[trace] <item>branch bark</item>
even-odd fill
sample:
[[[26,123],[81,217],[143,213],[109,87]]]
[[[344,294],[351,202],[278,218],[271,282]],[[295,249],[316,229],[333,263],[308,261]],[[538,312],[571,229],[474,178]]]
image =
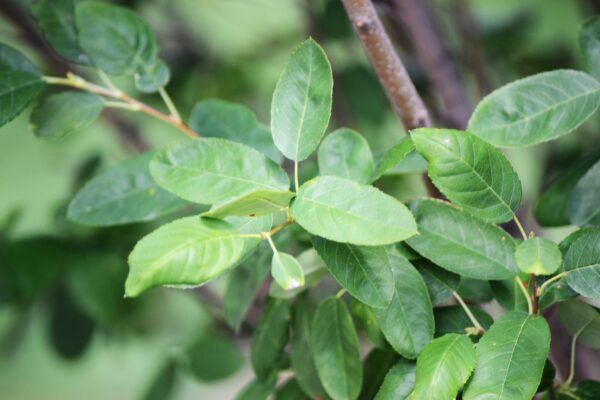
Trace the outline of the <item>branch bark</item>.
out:
[[[416,128],[432,126],[428,111],[424,105],[395,49],[380,20],[373,5],[370,0],[342,0],[350,20],[358,36],[395,111],[399,116],[408,131]]]
[[[429,3],[427,0],[394,0],[396,21],[402,24],[409,37],[424,68],[425,73],[435,91],[441,98],[444,110],[442,114],[446,124],[450,127],[458,129],[465,129],[473,108],[459,71],[451,52],[445,43],[441,30]]]

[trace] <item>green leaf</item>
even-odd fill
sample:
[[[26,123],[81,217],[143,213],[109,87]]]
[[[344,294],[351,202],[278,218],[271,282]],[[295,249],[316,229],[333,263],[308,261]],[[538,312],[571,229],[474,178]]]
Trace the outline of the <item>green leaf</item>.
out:
[[[492,291],[490,287],[489,281],[483,280],[479,280],[468,278],[462,277],[458,288],[457,293],[466,301],[470,301],[476,303],[485,303],[489,302],[493,300],[493,295]]]
[[[557,271],[561,264],[562,260],[562,255],[560,250],[556,244],[550,240],[538,237],[534,237],[522,242],[517,246],[515,256],[516,262],[519,268],[523,272],[538,275],[550,275]]]
[[[367,305],[378,308],[383,308],[388,306],[394,294],[394,285],[391,262],[385,247],[369,246],[357,246],[330,241],[319,237],[313,237],[313,245],[331,273],[341,286],[348,290],[351,295]]]
[[[213,204],[257,190],[265,190],[284,191],[289,188],[289,179],[286,173],[276,164],[257,151],[247,146],[227,140],[216,138],[202,138],[176,144],[158,152],[150,164],[150,169],[153,177],[159,185],[185,199],[202,204]]]
[[[363,399],[373,399],[384,381],[387,371],[394,366],[396,362],[400,359],[399,355],[389,349],[382,350],[377,348],[372,348],[363,360],[363,373],[362,388],[358,398]]]
[[[560,304],[559,309],[559,315],[562,322],[572,336],[576,336],[578,341],[590,348],[595,349],[600,349],[600,314],[597,309],[583,302],[575,300],[569,300]]]
[[[143,93],[152,93],[156,92],[163,87],[169,82],[171,75],[169,67],[161,60],[156,60],[153,64],[147,65],[145,64],[140,67],[134,76],[136,89]]]
[[[229,216],[236,216],[253,217],[266,215],[285,210],[295,193],[288,191],[256,190],[240,196],[227,199],[219,203],[213,205],[211,209],[202,215],[217,218],[223,218]]]
[[[346,128],[341,128],[329,134],[323,141],[319,148],[318,155],[319,175],[327,175],[336,176],[352,180],[361,184],[366,184],[370,182],[370,177],[374,168],[374,162],[372,153],[368,143],[364,137],[357,132]]]
[[[36,136],[45,139],[62,139],[83,129],[90,125],[98,118],[104,107],[105,101],[100,95],[85,92],[68,91],[57,94],[46,97],[33,111],[30,118],[30,126]]]
[[[227,323],[238,333],[242,322],[253,302],[270,270],[269,258],[271,257],[271,250],[267,243],[263,242],[257,250],[241,263],[241,265],[231,271],[223,298],[224,317]]]
[[[542,316],[534,315],[530,316],[522,312],[509,312],[496,321],[479,342],[476,351],[477,358],[475,371],[463,395],[464,400],[481,400],[485,399],[510,400],[529,400],[533,397],[541,379],[544,366],[549,350],[550,338],[550,333],[548,325]]]
[[[334,241],[362,245],[379,245],[388,244],[404,240],[416,233],[416,225],[412,216],[406,207],[399,201],[371,186],[361,185],[345,179],[336,177],[318,177],[302,185],[291,207],[291,212],[298,224],[311,233]]]
[[[464,309],[460,306],[446,306],[442,307],[437,307],[434,309],[435,327],[435,337],[439,337],[451,333],[465,334],[465,328],[473,327],[473,323],[468,317]],[[470,311],[472,312],[484,329],[488,329],[494,322],[492,318],[489,314],[477,307],[469,307]]]
[[[186,359],[190,370],[195,378],[201,381],[208,382],[212,382],[224,379],[232,375],[242,367],[244,359],[240,351],[231,340],[215,334],[204,334],[196,340],[186,352]]]
[[[251,361],[253,369],[259,378],[265,378],[278,369],[278,363],[281,358],[289,337],[290,313],[290,306],[288,301],[277,299],[270,299],[264,311],[253,337],[251,347]]]
[[[244,241],[229,223],[219,220],[194,216],[180,219],[162,226],[139,241],[129,256],[130,271],[125,286],[126,296],[133,297],[138,295],[145,290],[160,285],[190,285],[195,286],[203,284],[213,279],[234,266],[241,257],[244,245]]]
[[[396,351],[404,357],[414,359],[433,337],[434,329],[434,322],[431,302],[423,278],[411,264],[394,250],[388,252],[391,262],[395,287],[394,295],[388,307],[384,309],[373,309],[382,331],[389,342]]]
[[[304,273],[300,264],[296,258],[286,253],[278,252],[273,255],[271,267],[271,273],[275,281],[285,290],[292,290],[304,286]]]
[[[460,283],[460,276],[437,266],[428,260],[424,259],[416,260],[414,262],[425,283],[433,305],[438,305],[445,302],[452,296],[452,292],[457,289]]]
[[[90,180],[77,194],[69,205],[67,215],[69,219],[81,224],[93,226],[107,226],[149,221],[176,211],[183,209],[187,203],[158,186],[151,177],[148,165],[155,152],[150,152],[132,158],[121,164],[107,170]]]
[[[369,182],[375,181],[402,162],[415,148],[411,138],[404,138],[401,142],[387,150],[383,156],[379,160],[369,180]]]
[[[270,395],[272,394],[275,389],[277,382],[277,374],[272,374],[265,379],[260,379],[258,378],[251,381],[236,395],[235,400],[267,400]]]
[[[417,359],[416,382],[411,398],[416,400],[437,399],[454,399],[458,393],[459,389],[465,384],[475,366],[475,352],[472,341],[465,335],[453,334],[447,334],[430,342],[423,350]]]
[[[600,226],[600,160],[589,169],[577,183],[569,195],[568,211],[570,221],[575,224],[581,226],[590,226],[588,225]]]
[[[350,311],[355,321],[360,326],[358,327],[364,329],[368,339],[378,348],[388,350],[392,348],[387,341],[380,328],[379,323],[372,308],[361,302],[354,297],[350,297],[349,305]]]
[[[499,279],[507,279],[513,277],[518,271],[514,258],[515,244],[513,240],[506,232],[494,225],[482,221],[466,214],[446,203],[434,200],[418,200],[411,203],[411,209],[417,221],[419,234],[407,240],[408,244],[416,251],[424,257],[433,261],[436,265],[465,277],[484,280]]]
[[[35,65],[26,57],[18,51],[11,47],[4,44],[0,43],[0,72],[7,71],[14,71],[27,72],[37,76],[41,75],[39,71]]]
[[[299,385],[297,379],[291,378],[282,385],[278,387],[273,400],[310,400],[303,391]]]
[[[572,289],[570,287],[566,282],[566,278],[563,278],[551,283],[548,287],[546,287],[539,301],[539,306],[542,310],[547,308],[556,303],[575,298],[580,295]],[[538,288],[544,281],[544,277],[540,277],[538,283]]]
[[[54,50],[61,56],[74,63],[88,66],[91,62],[89,58],[81,49],[78,43],[78,33],[75,24],[75,5],[78,0],[39,0],[30,6],[32,14],[46,39]]]
[[[586,20],[586,21],[581,27],[579,33],[579,45],[585,61],[587,71],[597,79],[600,79],[600,62],[598,61],[600,58],[600,16],[593,16]]]
[[[467,130],[497,147],[517,147],[533,145],[555,139],[574,130],[594,113],[600,103],[600,83],[590,76],[582,72],[571,70],[558,70],[542,73],[518,80],[502,87],[488,95],[479,103],[471,117]]]
[[[260,217],[253,217],[249,218],[232,216],[225,218],[225,221],[231,224],[236,229],[239,234],[250,235],[255,235],[264,232],[269,231],[272,227],[274,220],[273,214]],[[242,258],[252,253],[255,249],[264,240],[257,237],[251,237],[249,238],[244,238],[244,246],[242,254]]]
[[[521,202],[521,184],[519,178],[504,155],[492,146],[470,133],[447,129],[422,128],[413,131],[411,137],[418,152],[429,162],[428,173],[434,184],[447,198],[467,212],[486,221],[495,223],[504,222],[512,219]]]
[[[416,368],[415,364],[404,359],[400,359],[387,373],[381,386],[374,400],[408,400],[411,393],[414,387],[416,379]]]
[[[144,400],[167,400],[171,398],[177,385],[177,364],[172,360],[168,360],[160,369],[154,378],[152,382],[145,391],[141,399]]]
[[[312,352],[319,377],[327,393],[335,400],[348,400],[357,399],[362,385],[362,370],[360,360],[360,348],[358,338],[350,314],[342,301],[334,297],[330,297],[322,302],[318,308],[313,321],[310,340]]]
[[[534,213],[536,219],[540,225],[550,227],[569,225],[570,221],[568,210],[569,200],[571,192],[581,178],[600,157],[600,154],[594,153],[584,159],[565,174],[554,181],[540,197],[535,206]]]
[[[208,99],[196,103],[190,115],[189,124],[191,128],[205,137],[218,137],[238,142],[251,147],[261,152],[279,164],[282,160],[282,156],[274,144],[269,129],[258,121],[256,115],[250,109],[243,105],[216,99]]]
[[[158,48],[156,38],[154,34],[135,12],[125,8],[97,1],[86,1],[75,4],[75,18],[79,45],[90,58],[95,65],[109,74],[118,75],[132,75],[142,69],[147,68],[155,64]]]
[[[280,286],[277,282],[273,281],[269,289],[269,296],[277,298],[290,299],[295,297],[302,292],[317,285],[320,281],[327,273],[326,267],[323,261],[314,249],[308,249],[298,255],[297,260],[302,269],[304,278],[304,285],[293,289],[287,290]]]
[[[578,383],[574,389],[573,393],[581,400],[594,400],[600,398],[600,382],[596,381],[588,380],[583,380]],[[564,396],[568,399],[571,399],[571,396]]]
[[[0,70],[0,127],[11,121],[21,113],[39,94],[44,89],[45,84],[38,75],[29,72],[9,70]]]
[[[275,145],[289,159],[299,161],[306,159],[317,147],[328,125],[331,112],[333,80],[331,67],[324,51],[314,40],[308,39],[298,46],[291,55],[279,79],[273,95],[271,109],[271,128]]]
[[[567,282],[570,287],[581,295],[595,299],[600,299],[600,228],[593,228],[595,229],[586,230],[574,240],[565,255],[563,262],[563,269],[568,272],[567,278]]]
[[[312,398],[327,398],[325,391],[320,381],[311,349],[312,321],[312,316],[314,309],[307,295],[301,295],[295,303],[292,310],[292,331],[290,360],[297,380],[304,391]]]
[[[503,308],[509,311],[528,311],[528,307],[527,300],[518,282],[514,279],[491,281],[489,283],[495,299]]]

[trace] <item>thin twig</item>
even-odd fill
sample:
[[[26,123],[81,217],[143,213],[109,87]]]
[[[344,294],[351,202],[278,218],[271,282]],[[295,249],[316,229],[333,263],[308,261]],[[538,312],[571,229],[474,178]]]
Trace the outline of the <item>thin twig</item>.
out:
[[[516,213],[513,218],[513,219],[517,226],[523,238],[523,240],[528,240],[528,237],[526,232],[518,217],[517,218]]]
[[[160,87],[162,88],[159,88],[159,93],[165,104],[169,110],[171,114],[172,117],[176,120],[180,122],[182,121],[182,119],[174,103],[164,87]]]
[[[178,120],[174,117],[166,114],[146,104],[141,102],[118,90],[115,90],[94,84],[75,74],[68,73],[66,78],[45,76],[44,80],[47,84],[68,86],[93,93],[98,94],[102,96],[119,100],[129,104],[138,111],[154,117],[163,121],[177,128],[191,138],[196,138],[200,135],[180,120]]]
[[[528,312],[530,315],[533,314],[533,306],[531,297],[529,293],[525,287],[519,276],[515,276],[515,279],[524,295],[526,299],[528,307]]]
[[[456,291],[452,291],[452,293],[455,298],[464,310],[470,320],[473,324],[474,327],[477,328],[479,334],[484,334],[485,330],[479,322],[475,316],[468,307],[467,305],[462,298]]]

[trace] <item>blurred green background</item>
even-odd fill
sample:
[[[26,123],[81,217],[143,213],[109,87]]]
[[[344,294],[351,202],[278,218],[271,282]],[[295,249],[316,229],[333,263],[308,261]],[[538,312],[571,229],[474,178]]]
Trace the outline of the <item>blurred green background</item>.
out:
[[[153,228],[154,224],[94,231],[72,225],[64,219],[64,207],[84,177],[127,158],[133,150],[123,139],[123,132],[137,132],[152,149],[180,139],[180,134],[161,122],[123,112],[109,112],[95,125],[60,142],[46,142],[35,138],[28,128],[28,112],[0,130],[0,229],[5,243],[22,243],[22,249],[7,249],[0,257],[24,256],[40,271],[55,263],[67,269],[70,262],[114,265],[115,279],[96,296],[101,304],[110,295],[114,306],[108,311],[94,303],[80,308],[72,292],[73,278],[58,278],[41,293],[16,303],[0,303],[0,399],[141,399],[167,361],[203,337],[225,335],[216,320],[221,311],[195,291],[156,289],[136,300],[122,300],[118,292],[126,273],[125,257],[135,241]],[[289,51],[309,35],[321,43],[331,60],[335,76],[334,113],[330,128],[349,125],[367,137],[375,153],[385,150],[406,134],[392,111],[346,19],[339,0],[140,0],[118,2],[139,12],[158,35],[162,56],[172,68],[173,76],[169,90],[183,115],[188,115],[196,100],[216,98],[247,104],[268,125],[271,94]],[[600,12],[600,4],[593,0],[430,0],[474,105],[483,95],[459,30],[461,13],[468,13],[478,26],[486,76],[492,88],[530,74],[558,68],[583,68],[577,44],[578,26],[589,16]],[[599,121],[597,116],[573,134],[546,145],[508,152],[524,184],[524,223],[531,229],[538,229],[530,211],[543,186],[563,167],[593,149]],[[214,359],[214,363],[231,363],[232,375],[224,380],[194,379],[191,373],[179,373],[174,399],[231,399],[252,377],[247,358],[249,337],[242,329],[242,334],[224,344],[232,353],[229,360]],[[61,65],[41,44],[27,13],[25,0],[2,0],[0,7],[0,42],[14,46],[34,60],[49,75],[60,74]],[[440,99],[428,82],[410,41],[401,31],[394,30],[399,52],[434,115],[439,118]],[[424,194],[418,174],[401,174],[386,177],[380,184],[402,200]],[[393,24],[390,2],[376,2],[389,24]],[[551,237],[559,240],[569,232],[569,227],[544,231]],[[227,276],[209,286],[216,297],[223,292]],[[119,85],[133,94],[132,81],[116,79]],[[145,96],[144,101],[161,108],[158,98]],[[68,241],[69,255],[54,253]],[[102,260],[80,258],[91,251]],[[311,169],[311,161],[304,163],[305,173]],[[243,354],[240,362],[235,349]]]

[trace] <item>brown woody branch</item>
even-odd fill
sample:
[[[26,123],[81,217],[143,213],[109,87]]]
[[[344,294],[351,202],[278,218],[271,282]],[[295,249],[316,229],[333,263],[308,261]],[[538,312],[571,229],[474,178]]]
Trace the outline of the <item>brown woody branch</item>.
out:
[[[414,86],[407,72],[383,26],[370,0],[342,0],[347,13],[358,36],[395,111],[399,116],[407,130],[423,127],[432,126],[429,114]]]

